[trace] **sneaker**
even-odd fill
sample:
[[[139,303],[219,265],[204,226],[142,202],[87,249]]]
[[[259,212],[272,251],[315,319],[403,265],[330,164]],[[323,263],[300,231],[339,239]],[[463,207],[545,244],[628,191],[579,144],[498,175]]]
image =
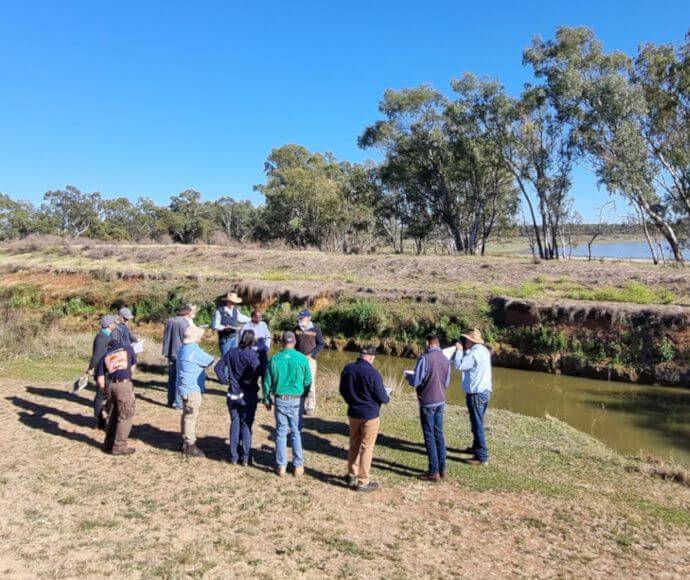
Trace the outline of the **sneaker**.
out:
[[[284,466],[279,466],[275,468],[275,472],[278,477],[283,477],[286,473],[286,467]]]
[[[202,458],[205,457],[205,453],[199,448],[194,444],[190,445],[186,445],[183,452],[185,456],[190,457]]]
[[[368,484],[364,485],[359,485],[356,487],[356,491],[361,492],[369,492],[377,490],[379,486],[376,482],[370,481]]]
[[[304,473],[304,466],[296,466],[294,469],[294,476],[297,477],[301,477]]]
[[[117,450],[113,449],[110,453],[115,456],[122,455],[129,455],[134,454],[136,450],[134,448],[128,447],[126,448],[121,450]]]
[[[347,474],[344,478],[347,486],[352,488],[357,486],[357,478],[358,477]]]
[[[488,466],[489,464],[488,460],[486,461],[481,461],[475,458],[471,458],[473,459],[468,459],[463,462],[465,463],[472,466]]]
[[[437,472],[436,474],[427,473],[418,476],[418,479],[423,481],[436,482],[440,481],[440,476]]]

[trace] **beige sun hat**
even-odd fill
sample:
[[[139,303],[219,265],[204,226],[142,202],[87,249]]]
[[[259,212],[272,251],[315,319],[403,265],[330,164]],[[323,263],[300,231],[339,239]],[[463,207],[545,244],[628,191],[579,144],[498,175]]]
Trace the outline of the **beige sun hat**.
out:
[[[470,331],[466,333],[461,335],[461,338],[465,338],[477,344],[484,344],[480,329],[475,328]]]
[[[225,301],[234,302],[232,303],[238,304],[242,303],[242,299],[235,292],[231,292],[225,295],[223,299]]]
[[[200,341],[206,329],[195,325],[189,325],[186,329],[184,333],[183,342],[184,344],[188,344],[195,343]]]

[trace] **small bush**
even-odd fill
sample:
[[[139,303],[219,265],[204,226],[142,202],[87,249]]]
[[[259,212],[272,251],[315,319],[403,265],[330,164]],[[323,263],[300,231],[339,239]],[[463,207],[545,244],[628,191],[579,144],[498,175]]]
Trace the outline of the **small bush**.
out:
[[[513,332],[511,339],[511,343],[522,351],[538,353],[549,353],[565,351],[568,347],[568,338],[561,332],[555,329],[541,325],[520,327]]]
[[[673,345],[668,339],[664,339],[657,347],[657,356],[660,361],[665,362],[673,360],[675,357],[675,350]]]
[[[40,284],[30,283],[25,283],[3,289],[0,294],[0,298],[8,300],[10,305],[15,308],[25,308],[38,309],[42,307],[45,295],[43,288]]]

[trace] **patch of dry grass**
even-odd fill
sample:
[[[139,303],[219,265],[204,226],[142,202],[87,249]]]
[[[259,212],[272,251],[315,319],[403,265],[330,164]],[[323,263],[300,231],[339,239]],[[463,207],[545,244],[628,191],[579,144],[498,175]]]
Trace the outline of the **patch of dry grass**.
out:
[[[462,407],[449,407],[446,416],[450,478],[436,485],[419,482],[415,476],[427,469],[415,399],[398,384],[389,405],[384,408],[372,475],[382,488],[374,494],[358,494],[343,487],[348,439],[344,406],[337,395],[338,372],[319,372],[319,416],[305,419],[304,441],[307,473],[302,479],[273,476],[273,416],[260,406],[254,428],[254,468],[231,467],[226,461],[228,421],[224,387],[209,381],[198,425],[199,444],[209,456],[202,460],[184,459],[179,452],[179,413],[165,407],[166,377],[158,372],[140,372],[136,378],[137,408],[131,440],[138,453],[123,459],[100,452],[102,433],[92,428],[91,390],[69,395],[64,384],[50,378],[27,380],[18,366],[0,381],[0,512],[0,535],[4,548],[0,568],[6,577],[78,577],[338,577],[563,576],[649,576],[686,577],[690,567],[690,488],[643,473],[643,465],[617,455],[598,442],[560,422],[524,417],[490,408],[487,427],[492,456],[490,468],[472,468],[459,461],[468,436],[467,413]],[[151,370],[162,361],[155,343],[142,358]],[[65,358],[52,361],[53,373],[73,363]]]

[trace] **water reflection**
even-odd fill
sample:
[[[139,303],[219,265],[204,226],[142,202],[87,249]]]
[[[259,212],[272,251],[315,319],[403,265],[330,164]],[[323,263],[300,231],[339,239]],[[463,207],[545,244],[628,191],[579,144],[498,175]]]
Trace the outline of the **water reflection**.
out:
[[[690,466],[690,391],[684,389],[635,385],[501,368],[494,368],[494,390],[490,407],[505,409],[518,413],[538,417],[553,416],[597,438],[621,452],[628,454],[652,455],[676,461]],[[384,375],[400,376],[403,370],[413,368],[415,360],[378,355],[375,364]],[[319,357],[320,366],[336,371],[356,357],[356,353],[325,351]],[[459,373],[453,371],[448,402],[464,405],[464,395],[461,390]]]

